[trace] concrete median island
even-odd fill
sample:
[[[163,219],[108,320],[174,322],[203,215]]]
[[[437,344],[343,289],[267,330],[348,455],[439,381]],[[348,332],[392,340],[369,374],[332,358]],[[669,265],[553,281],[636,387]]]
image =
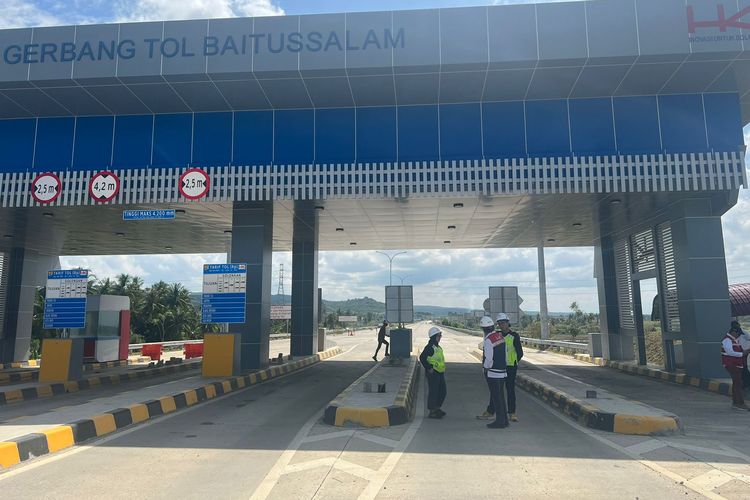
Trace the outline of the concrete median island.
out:
[[[416,404],[416,394],[420,371],[417,357],[413,356],[408,360],[403,360],[402,364],[379,363],[343,391],[329,404],[324,413],[324,422],[330,425],[339,426],[385,427],[403,424],[411,420]],[[385,384],[386,393],[377,392],[379,384]],[[371,386],[373,392],[363,392],[367,383]]]

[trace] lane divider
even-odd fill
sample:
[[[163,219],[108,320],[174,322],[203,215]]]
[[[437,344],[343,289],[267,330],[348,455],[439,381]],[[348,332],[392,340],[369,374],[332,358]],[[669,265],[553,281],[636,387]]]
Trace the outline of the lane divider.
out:
[[[575,359],[600,366],[616,369],[632,375],[644,376],[658,380],[684,385],[690,386],[723,395],[731,396],[731,383],[724,382],[720,380],[702,378],[689,376],[683,373],[676,373],[632,364],[619,361],[612,361],[597,357],[593,358],[587,354],[574,354]]]
[[[527,392],[572,418],[582,425],[594,429],[622,434],[637,435],[668,435],[682,432],[682,424],[678,416],[674,415],[664,416],[647,416],[608,412],[578,399],[556,388],[525,374],[518,372],[516,381],[518,385]],[[481,362],[482,358],[482,351],[475,349],[469,353]]]
[[[0,370],[13,369],[25,368],[34,367],[40,367],[40,360],[29,360],[27,361],[13,362],[4,364],[0,363]]]
[[[417,356],[412,356],[406,375],[400,386],[393,405],[385,407],[361,407],[343,406],[342,402],[364,378],[368,376],[377,366],[363,375],[343,391],[333,400],[329,404],[325,410],[323,419],[324,423],[340,427],[350,423],[367,427],[387,427],[407,423],[413,416],[416,405],[416,394],[420,371]]]
[[[195,361],[159,367],[142,369],[114,375],[102,375],[83,379],[76,381],[46,384],[20,389],[0,391],[0,405],[18,403],[36,399],[56,396],[91,389],[102,386],[114,385],[198,369],[201,365],[200,361]]]
[[[342,348],[337,346],[320,353],[278,366],[270,367],[261,371],[208,384],[172,395],[132,405],[126,408],[119,408],[85,419],[80,420],[64,425],[53,427],[4,442],[0,442],[0,468],[8,468],[33,458],[63,450],[95,438],[101,437],[129,426],[138,424],[223,395],[253,385],[296,371],[342,353]]]
[[[37,370],[29,369],[24,371],[12,372],[4,373],[0,372],[0,385],[7,384],[29,382],[39,380],[39,371]],[[128,360],[122,360],[120,361],[114,361],[98,363],[88,363],[83,365],[83,371],[86,372],[123,367],[128,366]],[[24,366],[21,368],[32,368],[40,365],[37,363],[33,365]]]

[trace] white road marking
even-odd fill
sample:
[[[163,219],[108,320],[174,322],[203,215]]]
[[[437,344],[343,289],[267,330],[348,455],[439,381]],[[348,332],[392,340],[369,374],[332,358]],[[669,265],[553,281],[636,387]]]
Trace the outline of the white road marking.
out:
[[[628,451],[636,454],[641,455],[669,446],[669,445],[663,442],[652,439],[633,445],[625,447]]]
[[[687,481],[686,485],[693,487],[710,491],[723,485],[733,480],[735,478],[728,474],[716,469],[713,469]]]
[[[126,436],[131,433],[145,429],[155,424],[163,422],[176,416],[185,414],[253,388],[260,387],[264,384],[256,384],[207,400],[199,404],[176,411],[139,424],[121,431],[116,431],[112,434],[95,440],[85,445],[76,445],[67,450],[44,456],[29,462],[22,462],[7,471],[0,471],[0,482],[28,471],[34,470],[43,466],[96,447],[118,438]],[[282,379],[310,369],[318,364],[316,363],[268,380],[269,382]],[[350,351],[328,358],[333,359]]]
[[[341,437],[348,437],[352,436],[357,432],[354,430],[348,430],[344,431],[336,432],[310,436],[305,437],[302,441],[304,443],[310,443],[322,441],[330,439],[335,439]]]

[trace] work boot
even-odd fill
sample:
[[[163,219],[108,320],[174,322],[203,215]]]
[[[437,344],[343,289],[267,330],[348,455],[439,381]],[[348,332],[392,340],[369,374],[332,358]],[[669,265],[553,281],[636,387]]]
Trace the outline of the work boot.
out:
[[[746,404],[738,405],[733,404],[732,407],[732,409],[741,410],[746,410],[750,411],[750,406],[749,408]]]
[[[507,428],[509,424],[496,421],[491,423],[487,424],[487,427],[491,429],[500,429]]]
[[[442,418],[442,414],[437,410],[431,410],[428,415],[428,418],[436,419],[440,419]]]
[[[376,356],[373,356],[372,359],[376,362],[378,361]]]
[[[480,420],[489,420],[493,418],[494,418],[494,414],[487,411],[484,411],[481,415],[477,415],[476,418]]]
[[[441,418],[447,415],[441,408],[439,408],[435,410],[440,416]]]
[[[509,420],[512,422],[518,422],[518,418],[516,413],[510,413],[509,416]]]

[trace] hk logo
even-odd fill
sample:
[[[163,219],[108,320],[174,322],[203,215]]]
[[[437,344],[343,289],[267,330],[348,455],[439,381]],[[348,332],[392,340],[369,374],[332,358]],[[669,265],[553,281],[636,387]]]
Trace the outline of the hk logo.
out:
[[[715,20],[704,20],[696,21],[693,6],[687,6],[688,27],[691,34],[696,33],[696,28],[718,28],[720,32],[726,32],[728,28],[750,29],[750,22],[743,22],[742,19],[746,16],[750,15],[750,7],[745,8],[734,15],[730,17],[726,16],[723,3],[716,6],[717,11]]]

